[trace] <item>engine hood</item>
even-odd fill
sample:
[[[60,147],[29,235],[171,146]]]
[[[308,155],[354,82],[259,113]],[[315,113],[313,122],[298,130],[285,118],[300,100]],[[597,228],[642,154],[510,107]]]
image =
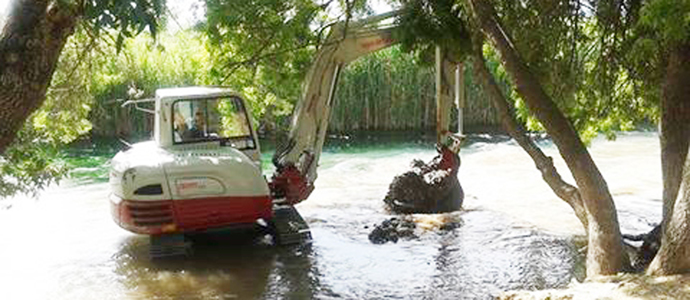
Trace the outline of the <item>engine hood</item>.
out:
[[[153,141],[135,144],[131,149],[119,153],[113,158],[110,180],[112,188],[114,194],[125,199],[136,199],[140,200],[155,199],[186,199],[206,197],[235,196],[262,196],[270,193],[266,182],[261,173],[260,166],[240,151],[231,147],[221,146],[216,143],[186,145],[168,148],[161,148]],[[154,195],[146,191],[155,190],[156,185],[160,185],[160,194]]]

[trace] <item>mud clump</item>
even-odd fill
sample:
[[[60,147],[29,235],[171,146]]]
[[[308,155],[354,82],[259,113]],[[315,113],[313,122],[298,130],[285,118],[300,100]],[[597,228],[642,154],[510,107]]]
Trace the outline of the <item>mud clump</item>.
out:
[[[409,240],[417,238],[424,232],[434,232],[440,234],[451,232],[462,226],[462,220],[456,215],[449,215],[410,215],[399,217],[393,217],[384,221],[380,224],[374,226],[368,237],[371,243],[376,244],[384,244],[388,242],[396,243],[400,240]]]
[[[420,160],[413,160],[411,164],[411,170],[395,177],[389,187],[389,191],[384,199],[385,204],[389,210],[395,213],[438,213],[455,211],[461,208],[464,197],[464,193],[457,177],[457,168],[441,168],[441,156],[439,155],[427,164]]]
[[[380,224],[375,226],[371,233],[368,236],[370,241],[375,244],[383,244],[389,242],[397,243],[400,238],[412,238],[416,237],[414,232],[416,225],[413,220],[402,218],[395,218],[395,217],[384,221]]]

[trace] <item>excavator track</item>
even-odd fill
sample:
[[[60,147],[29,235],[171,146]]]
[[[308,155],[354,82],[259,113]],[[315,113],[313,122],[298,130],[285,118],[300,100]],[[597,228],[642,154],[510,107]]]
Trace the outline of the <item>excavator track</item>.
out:
[[[311,232],[308,225],[293,205],[285,204],[274,204],[274,216],[269,225],[269,232],[273,235],[275,244],[279,246],[291,246],[310,245],[312,241]],[[158,259],[174,257],[185,257],[193,254],[193,243],[183,234],[150,235],[150,243],[149,254],[152,259]]]
[[[272,222],[272,229],[276,244],[282,246],[287,245],[310,244],[312,239],[311,233],[308,225],[296,209],[291,205],[274,205],[274,216]]]

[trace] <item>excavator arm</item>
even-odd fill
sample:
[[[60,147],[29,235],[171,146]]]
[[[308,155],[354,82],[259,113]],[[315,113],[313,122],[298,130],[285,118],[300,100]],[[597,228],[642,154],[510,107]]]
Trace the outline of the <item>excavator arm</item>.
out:
[[[394,24],[382,24],[382,21],[388,20],[399,14],[395,11],[350,22],[340,22],[333,24],[326,40],[317,52],[315,59],[307,75],[303,89],[303,94],[294,111],[288,141],[275,153],[273,160],[276,170],[269,184],[275,200],[290,204],[295,204],[306,199],[313,190],[317,174],[316,170],[325,139],[331,110],[340,73],[347,63],[367,54],[384,49],[397,43],[392,34],[394,28]],[[443,72],[445,78],[451,73]]]

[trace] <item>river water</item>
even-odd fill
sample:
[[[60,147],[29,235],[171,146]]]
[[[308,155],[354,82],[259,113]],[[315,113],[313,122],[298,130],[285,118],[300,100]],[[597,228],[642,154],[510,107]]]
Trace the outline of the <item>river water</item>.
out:
[[[333,143],[322,156],[316,188],[308,200],[297,207],[311,227],[313,238],[312,247],[275,248],[249,232],[232,232],[210,237],[196,244],[192,257],[152,261],[148,256],[149,238],[124,231],[111,221],[107,199],[107,183],[79,184],[67,182],[43,192],[38,199],[20,197],[1,201],[0,216],[0,299],[490,299],[503,290],[561,287],[584,275],[582,229],[569,207],[550,191],[527,155],[513,142],[490,136],[472,136],[471,141],[461,152],[462,164],[458,175],[466,196],[463,211],[447,214],[414,216],[418,225],[417,238],[379,245],[371,244],[367,237],[373,226],[391,217],[383,208],[382,200],[393,177],[405,171],[413,158],[430,160],[436,153],[429,143],[366,143],[349,147],[346,142]],[[661,215],[661,181],[657,133],[619,134],[617,141],[595,140],[589,150],[605,177],[615,199],[623,233],[647,232]],[[540,144],[555,160],[564,179],[573,182],[552,144],[543,140]],[[447,221],[461,224],[453,230],[438,230]]]

